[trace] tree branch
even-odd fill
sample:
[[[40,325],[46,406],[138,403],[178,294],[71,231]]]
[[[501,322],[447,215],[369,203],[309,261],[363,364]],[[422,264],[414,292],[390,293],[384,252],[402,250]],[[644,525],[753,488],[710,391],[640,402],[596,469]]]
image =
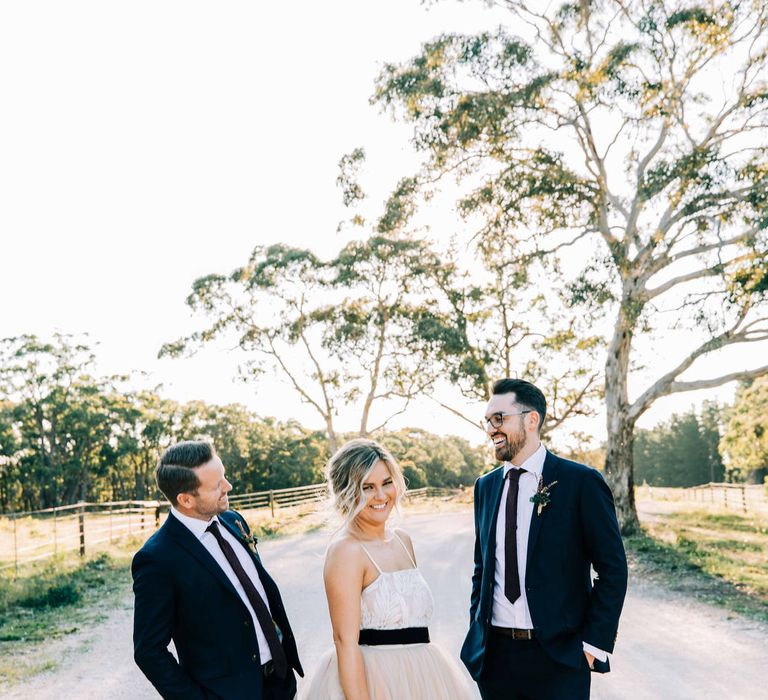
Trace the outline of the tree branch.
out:
[[[663,395],[674,393],[712,388],[734,381],[741,381],[753,379],[768,374],[768,364],[753,370],[745,370],[724,375],[719,377],[702,380],[685,382],[673,382],[668,389]]]
[[[672,288],[681,284],[698,279],[711,276],[716,276],[720,274],[719,270],[715,268],[703,268],[686,274],[677,276],[658,286],[652,289],[647,290],[645,294],[645,299],[649,301],[663,294]]]
[[[465,421],[474,427],[479,429],[485,433],[482,422],[473,420],[461,412],[430,395],[429,398],[443,408],[459,418]]]
[[[729,345],[741,342],[756,342],[760,340],[768,339],[768,333],[750,338],[748,328],[737,333],[749,310],[749,306],[745,306],[741,310],[736,321],[731,328],[703,343],[686,357],[679,365],[669,371],[638,397],[636,401],[629,407],[628,416],[630,420],[634,421],[647,410],[654,401],[660,397],[677,391],[676,386],[688,387],[681,390],[690,390],[698,382],[675,382],[676,378],[691,366],[699,357]],[[720,386],[716,382],[713,386]]]

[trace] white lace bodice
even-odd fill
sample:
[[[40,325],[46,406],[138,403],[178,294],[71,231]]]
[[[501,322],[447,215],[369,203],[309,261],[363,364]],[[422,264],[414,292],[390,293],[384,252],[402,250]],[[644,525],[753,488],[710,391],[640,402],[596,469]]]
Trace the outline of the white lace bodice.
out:
[[[378,578],[362,590],[360,629],[395,629],[413,627],[428,627],[433,613],[434,603],[430,589],[399,537],[395,534],[405,550],[415,567],[391,572],[383,572],[367,550],[363,547],[379,573]]]

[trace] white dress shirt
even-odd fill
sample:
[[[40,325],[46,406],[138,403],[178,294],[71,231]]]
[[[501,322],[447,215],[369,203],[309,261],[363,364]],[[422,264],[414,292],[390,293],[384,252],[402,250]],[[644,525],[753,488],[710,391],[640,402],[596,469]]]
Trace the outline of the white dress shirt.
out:
[[[268,609],[269,604],[265,590],[259,578],[255,564],[251,556],[246,549],[219,519],[215,515],[208,522],[182,514],[172,506],[170,513],[189,529],[216,561],[232,584],[245,605],[251,616],[258,643],[261,664],[263,665],[272,658],[268,644],[252,606],[243,587],[225,556],[215,537],[205,529],[214,521],[219,522],[219,530],[225,540],[230,543],[237,557]]]
[[[529,532],[534,506],[530,499],[536,493],[547,452],[541,443],[538,449],[518,467],[508,462],[504,464],[504,484],[496,524],[495,570],[493,596],[492,625],[502,627],[524,629],[533,629],[533,624],[527,600],[525,583]],[[505,573],[506,501],[509,484],[507,477],[509,470],[520,468],[525,470],[519,481],[517,520],[517,549],[518,567],[521,595],[514,603],[510,603],[505,594]],[[606,661],[608,657],[606,652],[583,642],[584,649],[601,661]]]

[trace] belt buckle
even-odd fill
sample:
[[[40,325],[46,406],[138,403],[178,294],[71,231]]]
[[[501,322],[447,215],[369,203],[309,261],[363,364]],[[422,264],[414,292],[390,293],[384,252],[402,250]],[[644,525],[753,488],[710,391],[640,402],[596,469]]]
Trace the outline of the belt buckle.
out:
[[[275,666],[274,661],[271,659],[265,663],[262,667],[263,675],[267,678],[271,676],[275,671]]]

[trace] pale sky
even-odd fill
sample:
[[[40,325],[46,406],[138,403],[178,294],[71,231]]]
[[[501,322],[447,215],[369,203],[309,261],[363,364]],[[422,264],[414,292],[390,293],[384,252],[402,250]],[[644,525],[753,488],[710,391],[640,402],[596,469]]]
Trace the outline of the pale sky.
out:
[[[347,240],[335,228],[346,215],[335,182],[339,157],[360,145],[368,152],[367,190],[380,202],[400,177],[411,173],[417,160],[408,144],[410,130],[368,104],[380,66],[414,56],[421,43],[445,31],[471,32],[497,26],[508,14],[486,8],[482,2],[442,3],[426,9],[418,0],[299,2],[91,1],[27,1],[0,5],[0,194],[0,338],[31,332],[47,338],[53,331],[91,334],[102,374],[146,371],[171,399],[242,403],[262,414],[297,418],[308,426],[320,427],[319,419],[279,382],[267,380],[259,388],[233,382],[238,355],[218,345],[189,360],[155,359],[160,346],[201,326],[183,303],[194,280],[205,273],[230,271],[245,262],[254,245],[281,241],[329,256]],[[478,440],[471,428],[426,402],[419,403],[392,426],[416,425],[441,433],[454,432]],[[710,395],[730,400],[734,387],[662,400],[642,421],[647,426]],[[757,365],[758,353],[753,348],[726,361],[736,365]],[[723,359],[702,365],[701,377],[722,371]],[[439,225],[446,231],[458,217],[446,210]],[[603,417],[588,426],[599,439],[604,435]],[[663,357],[666,348],[656,348],[650,364]],[[355,427],[342,417],[341,430]],[[480,416],[482,406],[468,407]]]

